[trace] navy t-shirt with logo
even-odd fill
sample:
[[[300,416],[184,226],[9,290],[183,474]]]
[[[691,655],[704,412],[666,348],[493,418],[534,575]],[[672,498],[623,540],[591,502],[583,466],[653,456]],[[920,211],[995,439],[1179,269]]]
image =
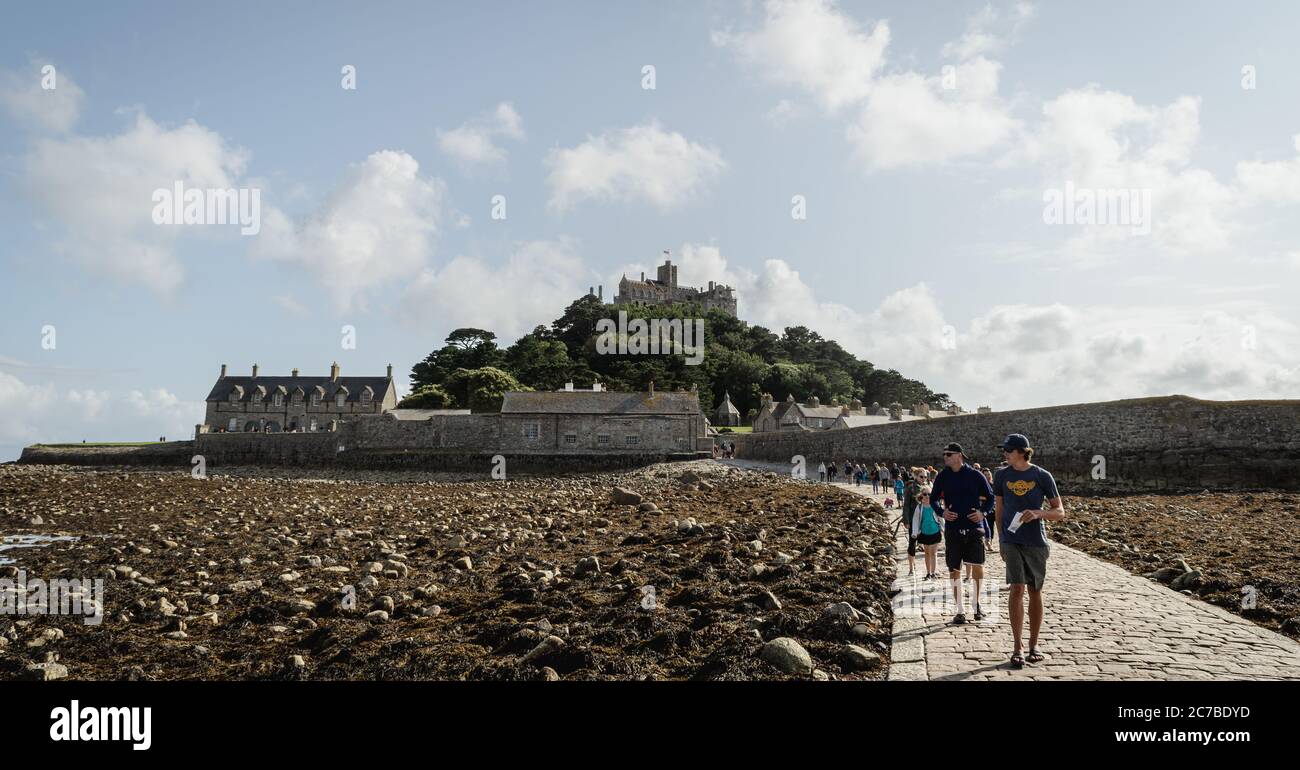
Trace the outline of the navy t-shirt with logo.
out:
[[[995,471],[993,486],[995,496],[1002,498],[1002,519],[1000,529],[1000,542],[1036,546],[1048,546],[1043,519],[1037,519],[1021,526],[1014,534],[1007,529],[1016,513],[1025,510],[1042,510],[1046,502],[1059,496],[1056,483],[1051,473],[1033,464],[1028,468],[1020,472],[1008,466]]]

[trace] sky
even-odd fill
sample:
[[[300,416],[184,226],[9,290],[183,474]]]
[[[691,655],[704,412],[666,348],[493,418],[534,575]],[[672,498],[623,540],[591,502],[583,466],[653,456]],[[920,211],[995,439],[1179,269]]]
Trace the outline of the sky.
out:
[[[10,4],[0,41],[0,462],[32,442],[189,438],[223,362],[234,372],[307,373],[381,374],[390,362],[403,392],[410,367],[462,325],[492,329],[504,344],[554,318],[593,284],[613,296],[619,276],[651,272],[668,249],[685,285],[734,285],[742,319],[775,329],[804,324],[883,368],[894,368],[971,408],[1009,409],[1175,393],[1210,399],[1294,398],[1300,390],[1300,310],[1292,297],[1300,272],[1300,6],[1288,3],[1088,3],[896,3],[772,0],[765,2],[224,3],[208,8],[176,3]],[[176,185],[184,193],[236,189],[257,217],[222,224],[200,206],[197,222],[167,222]]]

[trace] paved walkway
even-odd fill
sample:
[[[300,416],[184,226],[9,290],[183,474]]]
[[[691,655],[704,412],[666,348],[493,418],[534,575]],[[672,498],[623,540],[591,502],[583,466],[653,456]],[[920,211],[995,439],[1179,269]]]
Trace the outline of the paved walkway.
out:
[[[965,583],[967,625],[949,625],[956,612],[949,580],[923,581],[924,557],[918,548],[916,575],[909,577],[905,533],[900,529],[896,544],[897,572],[890,679],[909,680],[1068,680],[1206,680],[1277,679],[1300,680],[1300,644],[1220,608],[1192,598],[1059,543],[1052,543],[1045,591],[1045,616],[1038,647],[1047,660],[1015,670],[1008,663],[1013,646],[1003,568],[995,547],[986,562],[982,607],[989,617],[977,623],[972,620],[973,584]],[[836,483],[838,487],[882,501],[884,495],[872,495],[870,488]],[[736,465],[774,471],[778,466],[734,460]],[[941,572],[945,569],[941,544],[937,563]]]

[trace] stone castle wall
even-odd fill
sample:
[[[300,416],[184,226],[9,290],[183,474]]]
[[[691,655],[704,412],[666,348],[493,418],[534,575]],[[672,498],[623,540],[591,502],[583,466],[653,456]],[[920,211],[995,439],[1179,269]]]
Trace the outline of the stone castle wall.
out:
[[[735,435],[737,457],[788,463],[801,454],[814,477],[819,462],[840,461],[885,462],[942,467],[942,449],[951,440],[962,444],[974,462],[995,467],[1002,461],[997,446],[1009,432],[1026,433],[1036,450],[1034,461],[1050,471],[1069,490],[1098,492],[1158,489],[1300,487],[1300,401],[1260,401],[1214,402],[1175,396],[957,416],[825,431]],[[1105,479],[1092,478],[1098,455],[1104,459]]]

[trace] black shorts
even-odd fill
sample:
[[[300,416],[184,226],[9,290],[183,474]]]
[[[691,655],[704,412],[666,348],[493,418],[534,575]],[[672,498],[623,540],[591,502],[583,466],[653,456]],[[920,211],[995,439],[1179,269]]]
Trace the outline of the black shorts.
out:
[[[930,535],[922,534],[918,535],[917,542],[921,545],[934,545],[940,543],[942,539],[942,532],[936,532]]]
[[[959,571],[964,563],[981,566],[985,563],[985,547],[982,529],[972,529],[963,531],[948,531],[945,535],[945,560],[949,571]]]

